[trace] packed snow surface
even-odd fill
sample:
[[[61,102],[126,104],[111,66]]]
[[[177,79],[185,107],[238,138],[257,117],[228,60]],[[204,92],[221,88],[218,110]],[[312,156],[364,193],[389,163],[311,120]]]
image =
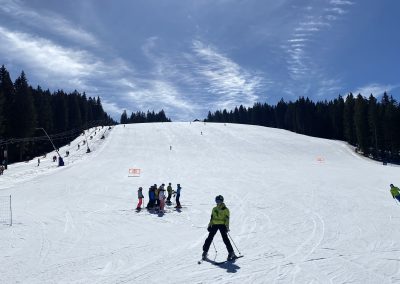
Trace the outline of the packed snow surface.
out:
[[[59,167],[50,160],[54,153],[47,154],[38,167],[36,158],[29,162],[11,165],[0,179],[0,196],[12,195],[13,226],[0,225],[0,283],[400,283],[400,205],[390,196],[389,183],[400,184],[400,168],[392,165],[387,166],[358,156],[346,143],[300,135],[283,130],[246,125],[189,123],[166,123],[119,125],[110,130],[103,129],[89,130],[93,139],[88,140],[91,153],[87,154],[82,135],[69,145],[60,149],[60,154],[70,151],[69,157],[65,157],[65,167]],[[243,257],[235,262],[217,266],[205,262],[198,265],[215,196],[222,194],[231,213],[230,235]],[[143,186],[146,204],[149,185],[171,182],[175,190],[178,183],[182,186],[181,202],[183,207],[180,213],[171,206],[163,216],[145,211],[135,212],[138,186]],[[209,251],[209,257],[218,261],[226,259],[227,251],[218,232]],[[128,177],[131,168],[141,168],[140,177]],[[104,132],[107,139],[99,139]]]

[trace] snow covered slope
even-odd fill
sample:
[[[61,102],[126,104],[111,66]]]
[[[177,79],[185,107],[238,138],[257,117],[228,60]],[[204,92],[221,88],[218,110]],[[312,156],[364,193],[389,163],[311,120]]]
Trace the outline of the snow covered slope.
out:
[[[55,168],[50,160],[43,160],[39,168],[35,162],[11,165],[5,176],[0,176],[0,195],[12,194],[14,221],[13,227],[0,226],[0,283],[349,283],[400,283],[400,206],[390,196],[389,183],[400,184],[400,168],[381,164],[359,157],[344,143],[299,135],[283,130],[244,125],[200,123],[156,123],[120,126],[115,127],[104,141],[94,137],[91,145],[92,153],[79,155],[71,151],[71,160],[62,168]],[[244,257],[233,264],[226,264],[219,267],[206,263],[198,264],[214,199],[217,194],[223,195],[231,213],[231,236]],[[181,203],[184,207],[180,213],[171,208],[162,217],[143,211],[136,213],[137,187],[142,186],[147,200],[147,189],[151,184],[169,183],[182,185]],[[227,253],[219,234],[214,238],[217,254],[211,245],[210,259],[225,260]],[[128,177],[128,168],[141,168],[141,177]]]

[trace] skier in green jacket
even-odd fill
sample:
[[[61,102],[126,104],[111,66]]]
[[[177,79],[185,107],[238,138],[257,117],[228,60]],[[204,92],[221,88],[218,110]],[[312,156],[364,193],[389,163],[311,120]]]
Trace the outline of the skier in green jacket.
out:
[[[167,199],[167,204],[171,204],[172,190],[173,192],[172,187],[170,182],[167,187],[168,196]]]
[[[223,196],[219,195],[215,199],[217,205],[213,208],[210,221],[208,226],[208,230],[209,234],[203,246],[203,250],[202,259],[206,259],[209,248],[213,240],[213,238],[219,229],[225,245],[228,251],[228,260],[232,260],[236,258],[236,256],[234,252],[231,244],[227,234],[229,230],[229,218],[230,214],[229,209],[225,206]]]
[[[400,189],[392,184],[390,184],[390,189],[391,187],[390,191],[392,195],[392,197],[396,199],[400,202]]]

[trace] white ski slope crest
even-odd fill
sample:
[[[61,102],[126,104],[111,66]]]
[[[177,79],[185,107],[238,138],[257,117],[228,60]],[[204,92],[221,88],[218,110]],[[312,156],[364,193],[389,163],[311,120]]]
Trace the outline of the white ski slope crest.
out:
[[[308,137],[277,129],[246,125],[199,123],[158,123],[115,126],[104,140],[95,136],[91,143],[92,153],[86,154],[76,148],[82,137],[70,144],[71,153],[65,167],[56,168],[49,159],[44,159],[38,168],[36,161],[12,165],[0,179],[0,196],[12,195],[14,225],[10,226],[0,225],[0,283],[400,283],[400,205],[390,196],[389,183],[400,185],[400,167],[388,166],[359,157],[343,142]],[[198,265],[215,196],[222,194],[231,213],[230,236],[244,257],[233,263],[216,266],[206,262]],[[147,203],[149,185],[170,182],[176,190],[176,183],[182,184],[181,202],[184,208],[179,212],[168,206],[165,216],[148,213],[145,209],[136,214],[137,188],[142,185]],[[218,232],[209,251],[209,257],[218,261],[224,260],[228,254]],[[141,177],[128,177],[128,168],[141,168]]]

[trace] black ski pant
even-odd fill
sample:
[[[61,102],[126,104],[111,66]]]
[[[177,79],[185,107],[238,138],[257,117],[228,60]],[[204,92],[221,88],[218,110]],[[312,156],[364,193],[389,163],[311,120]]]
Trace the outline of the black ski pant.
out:
[[[229,253],[233,252],[233,249],[227,234],[227,229],[225,225],[212,225],[209,229],[209,234],[203,246],[203,251],[207,253],[212,242],[214,237],[218,230],[220,231],[223,241]]]

